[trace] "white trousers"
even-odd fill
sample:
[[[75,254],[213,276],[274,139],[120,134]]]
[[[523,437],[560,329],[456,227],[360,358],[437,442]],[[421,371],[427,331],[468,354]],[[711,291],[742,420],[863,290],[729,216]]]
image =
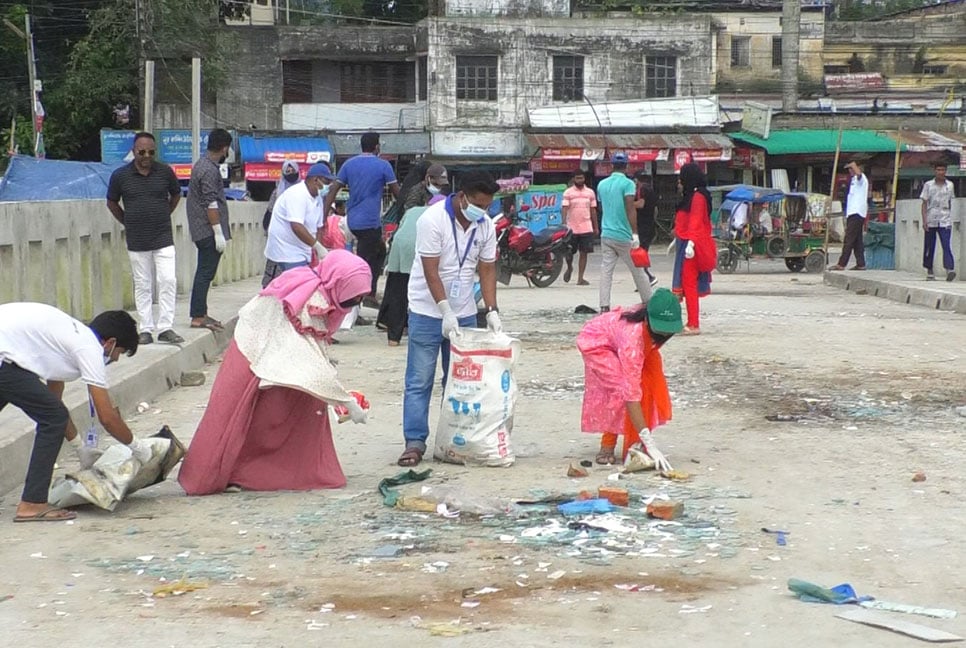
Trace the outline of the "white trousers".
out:
[[[651,289],[649,281],[643,268],[636,267],[630,255],[632,245],[631,241],[626,242],[608,238],[601,238],[601,247],[602,257],[601,274],[599,288],[599,306],[604,307],[609,307],[610,303],[613,275],[618,261],[623,261],[630,271],[640,297],[641,303],[647,303],[651,295]]]
[[[134,298],[139,320],[139,332],[151,332],[157,329],[158,333],[173,329],[176,294],[176,277],[175,246],[170,246],[158,250],[139,252],[129,251],[134,283]],[[152,309],[153,285],[156,277],[158,288],[158,317],[156,327]]]

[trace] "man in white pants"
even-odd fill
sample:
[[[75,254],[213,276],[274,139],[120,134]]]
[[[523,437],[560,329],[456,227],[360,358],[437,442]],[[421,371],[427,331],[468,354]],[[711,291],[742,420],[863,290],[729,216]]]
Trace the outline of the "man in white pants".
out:
[[[175,172],[167,165],[156,161],[156,143],[152,133],[142,132],[135,136],[132,162],[114,171],[110,179],[107,194],[107,207],[115,218],[125,227],[126,241],[132,268],[135,300],[139,321],[139,345],[153,343],[152,332],[158,331],[159,342],[179,344],[185,340],[173,330],[176,290],[176,268],[171,215],[182,196]],[[156,323],[153,314],[153,285],[156,277],[158,286],[158,317]]]

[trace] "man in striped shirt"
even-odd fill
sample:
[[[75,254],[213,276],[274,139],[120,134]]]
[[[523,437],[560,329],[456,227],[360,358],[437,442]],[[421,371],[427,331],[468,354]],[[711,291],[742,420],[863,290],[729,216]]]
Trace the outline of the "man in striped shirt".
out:
[[[139,320],[139,345],[153,343],[152,332],[157,329],[159,342],[179,344],[185,340],[173,330],[176,293],[176,267],[171,214],[179,203],[181,195],[180,185],[172,168],[155,160],[157,148],[152,133],[142,132],[135,136],[132,162],[114,171],[110,179],[107,194],[107,206],[111,213],[124,227],[134,283],[135,302]],[[153,285],[156,276],[158,287],[158,318],[155,322],[152,308]]]

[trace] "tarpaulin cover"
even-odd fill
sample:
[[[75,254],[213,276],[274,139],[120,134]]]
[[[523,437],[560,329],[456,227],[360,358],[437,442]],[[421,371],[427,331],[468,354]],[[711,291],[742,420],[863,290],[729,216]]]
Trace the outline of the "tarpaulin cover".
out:
[[[107,164],[96,162],[81,162],[33,158],[28,156],[14,155],[10,159],[6,173],[0,181],[0,202],[29,201],[53,201],[60,200],[105,199],[111,173],[124,163]]]
[[[737,202],[769,203],[779,201],[784,198],[784,194],[781,190],[777,189],[757,187],[743,185],[735,188],[726,194],[725,198]]]

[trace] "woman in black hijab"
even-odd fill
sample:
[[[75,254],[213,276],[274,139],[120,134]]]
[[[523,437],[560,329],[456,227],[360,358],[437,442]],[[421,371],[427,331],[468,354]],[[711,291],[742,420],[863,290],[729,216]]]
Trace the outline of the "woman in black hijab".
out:
[[[710,294],[711,272],[716,262],[716,246],[712,237],[712,227],[710,215],[711,197],[707,189],[707,178],[698,165],[692,162],[684,165],[680,171],[679,181],[682,191],[682,200],[678,203],[675,219],[676,251],[672,287],[673,292],[685,301],[687,313],[687,323],[681,335],[696,335],[700,333],[699,320],[699,298]]]

